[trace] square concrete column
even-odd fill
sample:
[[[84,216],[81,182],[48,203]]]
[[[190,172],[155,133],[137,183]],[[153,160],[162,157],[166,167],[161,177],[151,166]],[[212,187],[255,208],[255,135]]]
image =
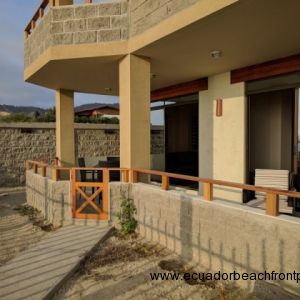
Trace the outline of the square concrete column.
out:
[[[59,159],[62,166],[75,166],[75,148],[74,125],[74,92],[67,90],[57,90],[56,93],[56,154]]]
[[[128,55],[119,63],[119,83],[120,105],[120,157],[121,167],[130,168],[141,168],[150,169],[150,99],[150,62],[146,59],[133,55]]]
[[[208,77],[208,90],[200,92],[199,100],[199,176],[203,177],[216,179],[240,183],[245,183],[246,167],[246,116],[246,108],[245,83],[239,83],[231,84],[230,79],[230,72],[218,74]],[[214,186],[214,197],[232,201],[242,202],[242,192],[236,189]],[[217,99],[222,99],[223,112],[221,116],[216,116]]]

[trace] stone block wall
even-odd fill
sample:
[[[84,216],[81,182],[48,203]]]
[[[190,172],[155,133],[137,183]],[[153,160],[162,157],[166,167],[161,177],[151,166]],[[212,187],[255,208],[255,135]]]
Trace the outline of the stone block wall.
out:
[[[129,23],[128,12],[128,1],[114,1],[110,3],[106,3],[87,5],[73,5],[61,7],[52,7],[49,11],[41,20],[37,26],[25,41],[25,55],[24,59],[25,63],[25,67],[29,65],[34,61],[46,50],[51,46],[88,43],[100,43],[124,40],[128,38]]]
[[[157,0],[153,0],[149,1],[145,0],[130,0],[130,35],[133,36],[141,33],[147,29],[157,24],[178,12],[197,2],[198,0],[185,0],[187,1],[179,0],[163,0],[165,1]]]
[[[58,227],[72,222],[72,203],[70,195],[70,181],[59,181],[55,182],[48,178],[42,176],[38,174],[35,174],[31,171],[26,171],[26,195],[27,203],[31,206],[37,209],[41,212],[45,219],[52,223],[54,227]]]
[[[29,124],[0,124],[0,186],[13,186],[24,185],[25,181],[25,161],[30,159],[39,161],[44,160],[49,163],[52,163],[55,158],[55,130],[53,126],[46,124],[39,127],[34,127]]]
[[[25,41],[24,50],[24,54],[25,68],[33,62],[45,51],[51,46],[78,44],[89,44],[128,40],[130,36],[134,36],[141,33],[171,16],[188,7],[200,0],[116,0],[112,2],[77,5],[71,5],[60,7],[54,7],[49,10],[37,25],[33,31]]]
[[[56,151],[55,124],[47,123],[0,123],[0,186],[13,186],[24,185],[25,181],[25,160],[44,160],[49,164],[53,164],[56,156]],[[75,124],[75,133],[76,157],[85,157],[88,163],[96,164],[100,159],[104,159],[108,156],[119,156],[119,125],[107,124]],[[164,127],[154,126],[152,130],[151,141],[151,154],[159,156],[163,156],[164,150]]]
[[[118,210],[122,193],[134,199],[137,209],[137,218],[139,225],[138,231],[142,236],[151,241],[162,245],[177,253],[185,260],[199,266],[202,271],[222,272],[257,273],[267,271],[300,273],[299,255],[300,235],[300,222],[297,218],[285,216],[273,217],[265,215],[265,212],[258,209],[246,207],[240,204],[217,200],[211,202],[205,201],[200,197],[190,195],[184,192],[172,190],[164,191],[159,187],[141,183],[133,184],[131,188],[127,184],[117,183],[110,185],[110,203],[113,217]],[[281,287],[299,295],[299,284],[294,280],[278,280],[274,282]],[[255,282],[239,280],[238,284],[246,288],[252,288]]]

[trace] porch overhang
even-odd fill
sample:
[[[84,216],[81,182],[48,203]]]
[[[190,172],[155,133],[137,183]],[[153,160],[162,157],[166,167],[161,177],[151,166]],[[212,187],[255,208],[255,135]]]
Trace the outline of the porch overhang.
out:
[[[300,53],[298,22],[300,15],[300,4],[298,0],[282,1],[276,1],[276,6],[272,0],[240,0],[222,9],[215,10],[215,13],[201,16],[200,12],[197,20],[193,16],[193,22],[182,24],[181,28],[171,26],[183,13],[186,19],[189,13],[192,17],[192,7],[182,11],[139,35],[132,37],[125,41],[117,41],[98,44],[66,45],[52,46],[34,62],[25,69],[24,78],[28,82],[53,89],[62,88],[85,92],[106,94],[105,89],[110,88],[112,95],[118,95],[118,62],[129,53],[151,59],[151,72],[153,76],[150,89],[155,90],[236,69]],[[222,54],[219,59],[213,59],[210,52],[214,50],[220,50]],[[158,34],[160,27],[164,34]]]

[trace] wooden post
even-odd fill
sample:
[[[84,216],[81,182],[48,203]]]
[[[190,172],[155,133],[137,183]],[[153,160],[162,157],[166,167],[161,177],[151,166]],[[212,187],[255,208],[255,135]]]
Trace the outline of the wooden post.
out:
[[[36,25],[36,24],[35,20],[32,20],[31,23],[31,30],[34,30]]]
[[[106,216],[106,219],[108,219],[108,194],[109,182],[110,178],[109,169],[103,169],[103,183],[102,200],[102,208],[103,212]]]
[[[164,175],[163,177],[162,175],[162,189],[164,190],[168,190],[169,188],[169,177]]]
[[[28,31],[26,29],[24,32],[24,39],[27,39],[29,35]]]
[[[38,172],[38,166],[35,162],[34,167],[34,173],[37,174]]]
[[[130,182],[133,183],[137,183],[138,179],[138,175],[136,171],[131,169],[130,172]]]
[[[272,193],[267,193],[266,196],[266,214],[272,216],[278,216],[279,214],[279,198],[278,194]]]
[[[122,182],[129,182],[129,171],[127,170],[123,170],[121,171],[122,177]]]
[[[92,0],[85,0],[85,4],[91,4],[92,2]]]
[[[71,170],[70,168],[70,185],[72,201],[72,214],[73,218],[75,217],[76,209],[76,199],[77,201],[76,192],[76,169],[72,168]]]
[[[208,201],[212,201],[213,199],[213,184],[205,182],[204,184],[203,182],[203,195],[204,199]]]
[[[42,176],[45,177],[46,177],[47,173],[47,170],[46,165],[42,165]]]
[[[44,9],[43,8],[39,8],[39,16],[41,19],[44,15]]]
[[[59,174],[58,169],[54,168],[52,168],[51,172],[51,176],[53,181],[58,181],[59,179]]]
[[[51,7],[55,6],[55,0],[49,0],[48,5],[49,3],[50,8]]]

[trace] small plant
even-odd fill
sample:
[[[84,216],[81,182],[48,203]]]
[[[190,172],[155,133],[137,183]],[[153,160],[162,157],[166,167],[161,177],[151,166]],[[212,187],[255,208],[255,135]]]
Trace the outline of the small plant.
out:
[[[127,198],[124,196],[122,196],[122,199],[120,207],[120,211],[118,214],[118,218],[120,222],[121,228],[121,233],[125,234],[129,234],[134,232],[137,226],[137,221],[134,217],[135,214],[137,210],[133,201],[133,199]]]
[[[31,220],[31,221],[35,219],[36,218],[39,211],[31,206],[30,206],[26,204],[24,205],[23,205],[15,209],[16,210],[22,215],[25,216],[25,215],[28,216],[29,220]]]
[[[42,230],[47,232],[55,230],[52,224],[47,222],[40,216],[40,212],[35,208],[29,205],[26,204],[14,209],[24,216],[25,216],[29,217],[28,218],[32,223],[34,225],[41,228]]]

